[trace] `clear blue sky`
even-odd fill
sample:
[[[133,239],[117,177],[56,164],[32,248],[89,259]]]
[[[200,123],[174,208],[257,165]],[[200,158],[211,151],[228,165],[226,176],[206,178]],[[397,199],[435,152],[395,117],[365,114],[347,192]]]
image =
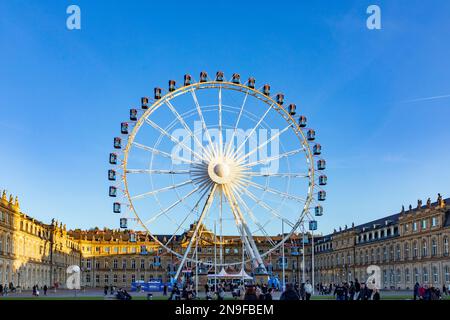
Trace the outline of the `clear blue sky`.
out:
[[[399,211],[401,205],[415,204],[418,198],[436,197],[438,192],[450,197],[450,150],[448,143],[450,136],[450,1],[260,1],[253,3],[242,1],[169,1],[75,1],[1,1],[0,6],[0,124],[1,130],[0,187],[20,196],[23,211],[47,223],[53,217],[66,223],[70,228],[117,227],[117,218],[111,211],[111,201],[107,196],[107,158],[121,121],[127,118],[129,109],[144,95],[150,95],[154,86],[166,86],[168,78],[181,80],[184,73],[198,74],[202,69],[212,73],[222,69],[227,75],[238,71],[244,78],[252,74],[259,82],[268,82],[300,106],[318,133],[328,164],[329,187],[324,217],[319,222],[319,229],[325,233],[340,225],[364,222]],[[366,9],[371,3],[380,5],[382,12],[382,30],[371,31],[366,28]],[[75,3],[81,7],[81,30],[68,31],[66,27],[66,7]]]

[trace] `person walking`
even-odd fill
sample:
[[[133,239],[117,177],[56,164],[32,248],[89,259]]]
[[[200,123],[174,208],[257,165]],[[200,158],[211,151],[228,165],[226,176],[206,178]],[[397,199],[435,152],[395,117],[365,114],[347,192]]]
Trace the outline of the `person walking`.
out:
[[[43,288],[44,296],[48,295],[47,294],[47,292],[48,288],[47,285],[44,285]]]
[[[416,282],[413,289],[413,299],[416,300],[419,298],[419,290],[420,286],[418,282]]]
[[[308,302],[310,300],[313,290],[313,288],[310,282],[308,281],[310,280],[307,280],[304,287],[305,294],[305,298]]]
[[[345,300],[345,290],[343,286],[344,285],[338,284],[340,285],[336,285],[335,288],[333,295],[336,296],[336,300],[341,301]]]
[[[353,282],[354,281],[350,281],[349,292],[349,300],[354,300],[355,294],[355,286]]]

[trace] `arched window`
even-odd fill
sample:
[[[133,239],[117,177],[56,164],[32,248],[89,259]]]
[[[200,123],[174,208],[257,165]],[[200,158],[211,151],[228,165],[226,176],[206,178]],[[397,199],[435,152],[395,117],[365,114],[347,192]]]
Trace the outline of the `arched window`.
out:
[[[10,253],[10,237],[8,234],[6,237],[5,249],[5,253],[8,254]]]
[[[401,273],[400,269],[397,269],[396,272],[396,282],[398,285],[401,281]]]
[[[410,283],[410,273],[408,268],[406,268],[405,271],[405,281],[406,283]]]
[[[401,253],[400,244],[397,244],[396,247],[396,259],[399,260],[401,259]]]

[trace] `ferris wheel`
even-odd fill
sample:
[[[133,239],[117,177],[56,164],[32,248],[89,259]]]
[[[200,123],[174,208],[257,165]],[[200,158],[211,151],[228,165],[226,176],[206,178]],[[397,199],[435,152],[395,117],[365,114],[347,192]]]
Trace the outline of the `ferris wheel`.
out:
[[[283,93],[271,94],[270,85],[266,84],[258,88],[253,77],[242,83],[240,75],[235,73],[227,80],[221,71],[211,80],[206,72],[201,72],[197,82],[189,75],[184,76],[183,86],[176,86],[175,80],[169,80],[168,89],[155,88],[152,98],[142,97],[140,108],[131,108],[129,121],[121,123],[121,135],[114,138],[115,152],[110,154],[109,163],[115,167],[108,171],[108,179],[114,183],[109,188],[109,196],[117,199],[113,204],[113,213],[122,214],[120,220],[121,228],[127,228],[129,223],[135,223],[135,228],[145,232],[162,247],[180,259],[176,280],[186,262],[210,266],[225,267],[242,263],[230,259],[223,248],[237,240],[243,245],[243,259],[259,270],[265,271],[264,259],[282,245],[304,221],[315,221],[313,217],[324,214],[320,202],[325,200],[326,192],[322,189],[327,183],[327,177],[324,173],[326,162],[321,157],[321,145],[316,142],[316,132],[307,126],[307,117],[298,114],[295,103],[286,105]],[[219,243],[219,261],[200,261],[193,247]],[[176,245],[182,235],[186,236],[183,249]],[[272,240],[275,235],[282,236],[280,241]]]

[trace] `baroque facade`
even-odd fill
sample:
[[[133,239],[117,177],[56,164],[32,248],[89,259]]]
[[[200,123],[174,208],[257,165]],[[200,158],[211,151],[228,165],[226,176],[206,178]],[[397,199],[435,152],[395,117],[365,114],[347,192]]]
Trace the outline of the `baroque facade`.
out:
[[[286,282],[299,282],[306,279],[312,280],[312,272],[314,268],[314,282],[326,284],[358,279],[363,282],[367,277],[367,267],[374,265],[380,268],[381,287],[388,289],[411,289],[416,282],[439,286],[450,283],[450,264],[449,249],[450,227],[450,204],[439,196],[438,201],[432,204],[430,199],[424,206],[419,200],[416,208],[404,209],[399,213],[364,224],[342,228],[328,235],[307,235],[295,234],[284,246],[284,273]],[[166,251],[153,239],[143,233],[129,230],[94,229],[88,230],[67,230],[64,224],[53,221],[49,224],[42,223],[21,212],[17,198],[8,197],[4,191],[0,202],[0,284],[12,283],[28,290],[33,284],[65,287],[66,267],[78,264],[81,268],[81,282],[83,287],[102,287],[106,285],[128,288],[133,281],[159,279],[166,282],[174,275],[178,267],[179,259],[174,255]],[[215,259],[237,263],[227,271],[235,274],[241,270],[242,244],[239,237],[223,237],[221,245],[211,231],[204,229],[196,252],[198,259],[211,264]],[[264,257],[267,270],[281,279],[283,274],[283,254],[281,248]],[[194,225],[191,229],[176,237],[172,249],[177,252],[184,252],[191,236]],[[256,237],[255,242],[263,253],[282,239],[279,235],[270,238]],[[206,281],[206,274],[220,271],[200,265],[197,271],[202,282]],[[188,262],[182,272],[195,274],[195,267]],[[165,243],[170,236],[159,235],[158,239]],[[251,267],[248,263],[244,268],[251,273]]]
[[[65,285],[67,266],[79,264],[81,256],[78,247],[78,243],[68,236],[65,226],[53,220],[51,224],[45,224],[21,212],[18,199],[10,195],[8,199],[4,190],[0,200],[0,283],[3,285],[12,283],[14,287],[28,289],[35,285],[46,286]]]
[[[315,271],[316,281],[324,283],[335,283],[357,279],[364,281],[368,275],[368,266],[376,266],[380,271],[381,289],[412,289],[417,282],[431,286],[441,287],[450,283],[450,259],[449,250],[450,228],[450,210],[449,199],[445,200],[439,195],[437,201],[433,204],[429,198],[424,206],[420,199],[415,208],[410,205],[408,211],[403,207],[399,213],[364,224],[342,229],[331,234],[320,238],[315,247]]]

